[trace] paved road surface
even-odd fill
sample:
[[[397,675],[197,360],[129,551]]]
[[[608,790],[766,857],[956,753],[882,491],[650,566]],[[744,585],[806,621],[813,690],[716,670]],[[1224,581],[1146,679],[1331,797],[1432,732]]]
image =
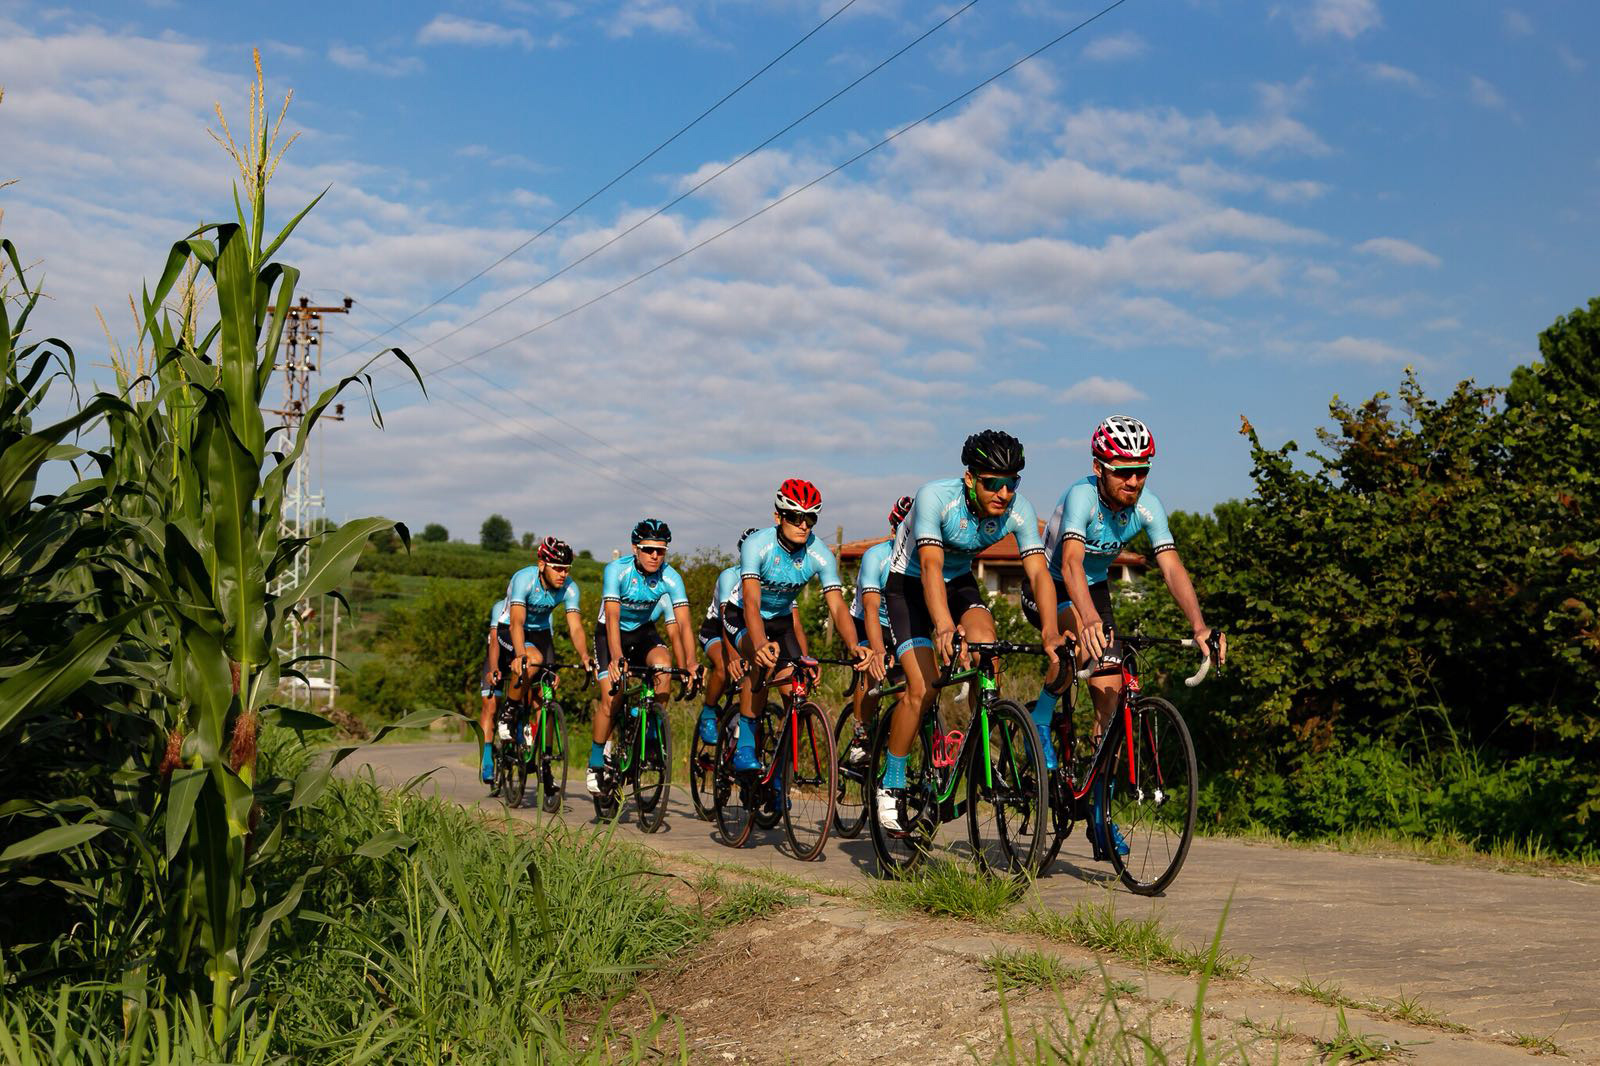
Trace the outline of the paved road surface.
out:
[[[1064,906],[1112,892],[1119,915],[1159,914],[1165,925],[1197,944],[1210,940],[1230,891],[1234,896],[1224,936],[1225,949],[1253,956],[1252,976],[1293,985],[1305,978],[1332,982],[1352,997],[1382,999],[1408,994],[1451,1019],[1486,1034],[1501,1032],[1550,1036],[1571,1055],[1600,1062],[1600,885],[1404,859],[1359,856],[1212,839],[1196,840],[1181,874],[1164,899],[1148,900],[1129,894],[1113,878],[1108,865],[1090,862],[1081,831],[1067,841],[1051,875],[1037,882],[1045,901]],[[822,881],[857,882],[871,874],[871,847],[867,839],[830,841],[820,861],[802,864],[777,851],[781,830],[753,836],[753,845],[737,851],[719,844],[709,823],[696,820],[686,792],[675,788],[666,825],[658,834],[644,835],[632,820],[620,828],[624,836],[662,851],[783,871]],[[430,784],[439,794],[468,806],[501,808],[478,782],[468,744],[379,745],[356,755],[347,765],[371,765],[380,783],[399,783],[438,766]],[[577,776],[561,817],[574,824],[593,824],[592,807]],[[523,820],[547,817],[531,811],[516,811]]]

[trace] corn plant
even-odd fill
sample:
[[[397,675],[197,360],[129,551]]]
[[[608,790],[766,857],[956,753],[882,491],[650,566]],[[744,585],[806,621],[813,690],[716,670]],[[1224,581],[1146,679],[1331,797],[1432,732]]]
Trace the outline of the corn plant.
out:
[[[291,437],[267,428],[261,410],[299,275],[272,259],[315,201],[268,239],[265,193],[277,130],[266,121],[259,67],[249,137],[242,151],[227,137],[245,180],[235,191],[236,220],[201,227],[171,247],[155,285],[141,293],[141,342],[150,370],[80,404],[68,417],[38,430],[32,425],[50,387],[74,377],[73,350],[57,339],[27,343],[26,322],[38,299],[10,242],[3,243],[17,315],[0,314],[0,782],[0,988],[84,976],[114,982],[134,1012],[157,996],[199,996],[210,1012],[214,1040],[234,1025],[275,923],[294,910],[311,869],[290,885],[264,885],[257,876],[295,810],[315,800],[345,748],[289,781],[257,777],[257,738],[263,725],[276,721],[301,730],[329,723],[275,702],[280,680],[298,672],[274,650],[290,610],[303,599],[336,592],[374,531],[405,527],[381,518],[360,519],[304,540],[280,534],[287,477],[324,410],[348,386],[371,387],[364,368],[323,392]],[[197,273],[211,290],[216,320],[205,321],[192,289]],[[302,581],[276,594],[270,592],[302,553],[309,553]],[[35,494],[45,467],[70,486],[57,494]],[[181,280],[189,291],[168,307]]]

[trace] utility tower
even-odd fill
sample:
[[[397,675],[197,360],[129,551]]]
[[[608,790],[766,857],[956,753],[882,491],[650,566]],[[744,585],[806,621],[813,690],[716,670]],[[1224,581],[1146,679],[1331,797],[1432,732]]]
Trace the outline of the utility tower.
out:
[[[304,297],[288,309],[281,366],[284,374],[284,406],[268,411],[281,417],[287,434],[283,447],[290,446],[321,390],[320,364],[323,348],[325,315],[348,313],[354,301],[346,297],[339,306],[314,306]],[[325,498],[320,489],[320,455],[314,436],[290,470],[286,485],[280,537],[309,538],[320,531],[326,517]],[[337,655],[338,605],[330,612],[326,596],[315,601],[303,600],[289,609],[283,650],[294,660],[303,656]],[[310,661],[296,666],[309,680],[310,686],[294,684],[288,691],[292,703],[308,706],[318,696],[331,705],[336,693],[336,665],[330,661]],[[291,569],[279,577],[272,592],[276,595],[299,584],[309,570],[309,552],[298,552]],[[321,415],[318,422],[343,419],[343,404]]]

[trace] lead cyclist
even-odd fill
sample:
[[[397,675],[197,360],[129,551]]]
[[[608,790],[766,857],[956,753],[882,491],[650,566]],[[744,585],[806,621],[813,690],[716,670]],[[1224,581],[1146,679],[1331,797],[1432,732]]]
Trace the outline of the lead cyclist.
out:
[[[1115,634],[1108,578],[1110,565],[1128,542],[1144,531],[1148,534],[1162,578],[1191,626],[1196,643],[1208,654],[1212,631],[1205,621],[1190,577],[1180,558],[1161,501],[1145,488],[1156,448],[1153,436],[1142,420],[1114,414],[1100,423],[1091,436],[1092,473],[1069,486],[1059,499],[1045,531],[1044,548],[1057,603],[1056,629],[1076,636],[1080,668],[1100,664],[1089,680],[1095,715],[1094,741],[1099,741],[1117,707],[1122,687],[1119,642],[1107,639],[1107,629]],[[1053,689],[1060,667],[1052,660],[1033,714],[1049,770],[1058,764],[1049,728],[1059,697]],[[1096,810],[1086,824],[1097,855],[1130,851],[1116,826],[1111,824],[1109,841],[1094,836],[1100,820]],[[1022,598],[1023,613],[1034,626],[1044,629],[1038,603],[1026,588]],[[1218,663],[1226,662],[1226,639],[1219,635]]]

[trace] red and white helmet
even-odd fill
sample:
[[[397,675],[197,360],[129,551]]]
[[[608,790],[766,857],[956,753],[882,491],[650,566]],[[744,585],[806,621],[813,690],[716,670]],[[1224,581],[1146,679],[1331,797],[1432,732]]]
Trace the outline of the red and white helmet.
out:
[[[549,564],[563,566],[570,566],[573,561],[573,551],[567,543],[553,536],[547,536],[538,548],[538,557],[540,561]]]
[[[1095,459],[1103,461],[1149,461],[1155,456],[1155,445],[1153,436],[1143,422],[1130,416],[1112,415],[1101,422],[1091,437],[1091,453]]]
[[[791,511],[814,515],[820,512],[822,501],[821,493],[811,482],[796,478],[789,478],[782,483],[775,494],[775,508],[780,511]]]
[[[914,504],[914,499],[910,496],[902,496],[896,501],[888,515],[888,519],[892,530],[896,530],[910,512]]]

